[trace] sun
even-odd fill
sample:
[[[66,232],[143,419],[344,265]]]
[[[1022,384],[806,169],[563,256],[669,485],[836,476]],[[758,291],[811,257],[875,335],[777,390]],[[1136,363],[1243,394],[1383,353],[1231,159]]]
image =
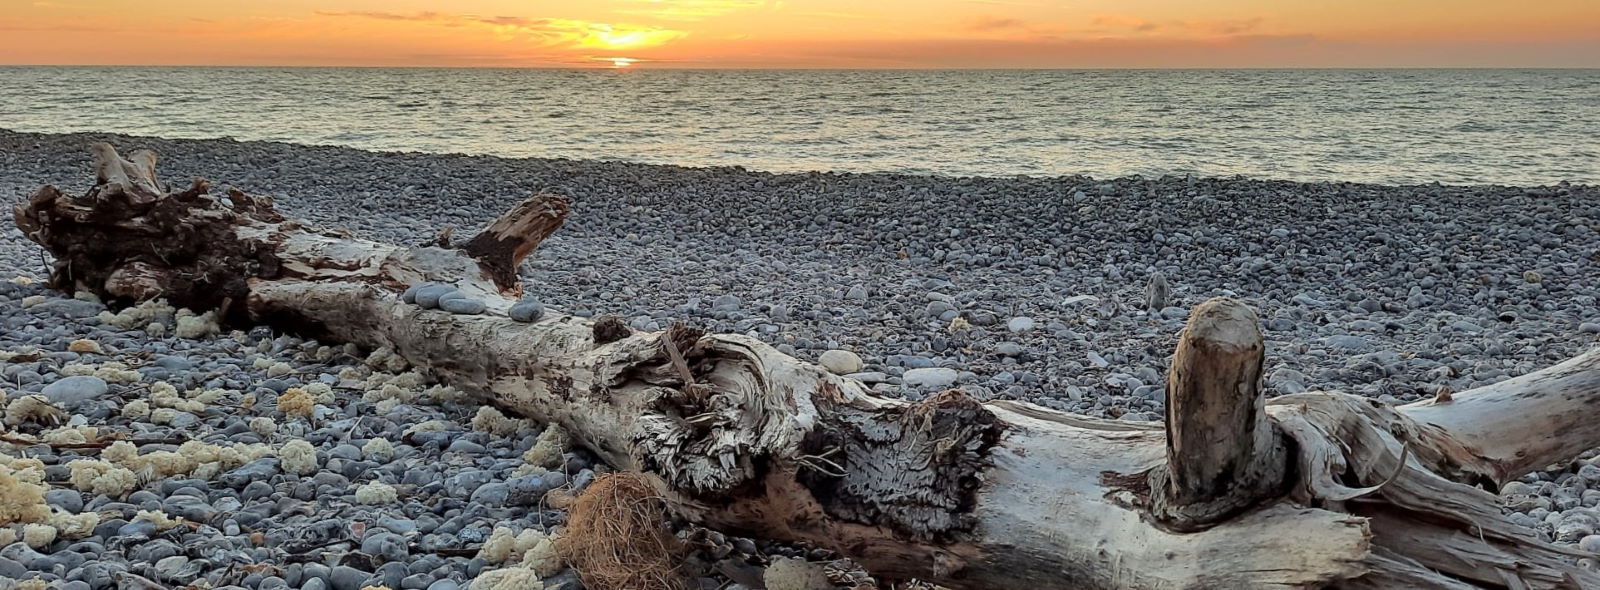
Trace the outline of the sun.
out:
[[[613,68],[626,68],[632,66],[637,60],[632,58],[622,57],[615,58],[610,58]]]

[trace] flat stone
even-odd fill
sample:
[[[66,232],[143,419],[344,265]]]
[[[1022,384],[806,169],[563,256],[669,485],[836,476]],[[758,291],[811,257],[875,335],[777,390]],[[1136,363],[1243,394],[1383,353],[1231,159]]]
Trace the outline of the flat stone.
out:
[[[951,387],[960,375],[956,369],[936,367],[933,368],[921,368],[907,370],[903,376],[905,383],[910,386],[926,389],[935,389]]]
[[[458,298],[442,298],[439,302],[439,309],[455,314],[468,315],[482,314],[487,307],[483,300],[464,297]]]
[[[52,404],[65,408],[72,408],[86,402],[98,399],[105,395],[109,389],[107,382],[99,377],[89,376],[68,376],[45,386],[41,392]]]

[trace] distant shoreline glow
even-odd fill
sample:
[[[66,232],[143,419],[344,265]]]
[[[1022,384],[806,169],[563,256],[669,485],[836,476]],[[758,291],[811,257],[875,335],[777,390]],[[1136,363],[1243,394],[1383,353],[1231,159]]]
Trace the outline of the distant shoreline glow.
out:
[[[1226,69],[1255,68],[1590,68],[1600,65],[1600,1],[1544,0],[1536,4],[1483,0],[1396,3],[1389,0],[1347,0],[1339,3],[1149,0],[1133,4],[1116,0],[1035,1],[1031,0],[598,0],[579,3],[554,0],[387,0],[378,11],[366,0],[328,0],[312,3],[219,3],[206,0],[145,0],[135,12],[117,0],[19,0],[0,4],[0,65],[99,65],[670,68],[677,69]]]

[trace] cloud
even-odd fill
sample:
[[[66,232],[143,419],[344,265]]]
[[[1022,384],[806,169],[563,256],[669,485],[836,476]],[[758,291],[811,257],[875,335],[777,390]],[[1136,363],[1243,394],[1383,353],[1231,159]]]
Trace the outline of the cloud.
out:
[[[1101,15],[1093,19],[1092,24],[1101,27],[1138,32],[1151,32],[1157,30],[1161,26],[1153,22],[1136,17],[1121,15]]]
[[[487,16],[426,12],[407,14],[369,11],[351,12],[317,11],[318,16],[367,18],[388,21],[434,23],[444,26],[480,26],[488,28],[502,41],[523,40],[545,47],[612,49],[630,49],[656,47],[686,36],[686,31],[641,25],[615,24],[569,19],[508,16]]]
[[[647,16],[668,20],[687,21],[697,21],[738,11],[761,7],[769,4],[764,0],[622,0],[629,3],[630,8],[614,9],[614,13]]]
[[[71,33],[94,32],[119,32],[123,30],[105,26],[77,24],[20,24],[0,23],[0,31],[33,32],[56,32]]]
[[[1230,20],[1204,21],[1185,23],[1188,28],[1202,30],[1221,35],[1241,35],[1258,29],[1264,21],[1263,17],[1257,17]]]
[[[972,31],[986,32],[991,31],[1022,29],[1026,28],[1026,23],[1018,19],[987,16],[982,16],[968,22],[966,29]]]
[[[1043,6],[1039,3],[1019,0],[961,0],[965,3],[998,6],[1029,7],[1038,7]]]

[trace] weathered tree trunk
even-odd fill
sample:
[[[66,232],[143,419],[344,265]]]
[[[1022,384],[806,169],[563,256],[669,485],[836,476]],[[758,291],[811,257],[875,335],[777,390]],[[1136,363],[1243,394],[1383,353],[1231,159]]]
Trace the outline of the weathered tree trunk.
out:
[[[591,322],[554,312],[529,325],[510,321],[507,272],[557,226],[567,210],[559,197],[533,197],[460,250],[397,247],[310,229],[277,214],[269,199],[234,192],[223,198],[204,196],[203,181],[181,194],[163,194],[151,167],[121,161],[107,145],[96,169],[136,171],[100,175],[101,185],[78,199],[47,186],[15,211],[18,228],[57,256],[51,284],[124,301],[161,295],[188,307],[224,308],[233,319],[263,322],[369,347],[384,346],[490,403],[567,427],[579,441],[615,467],[648,475],[678,514],[715,528],[830,547],[856,559],[882,576],[920,578],[956,588],[1600,588],[1600,576],[1576,566],[1577,551],[1540,542],[1535,533],[1506,521],[1490,487],[1600,443],[1600,431],[1584,420],[1600,398],[1600,352],[1442,403],[1393,407],[1341,393],[1306,393],[1263,401],[1257,388],[1264,353],[1254,314],[1236,301],[1215,300],[1196,309],[1173,364],[1167,426],[1094,419],[1010,401],[982,403],[953,390],[917,403],[873,397],[861,383],[835,376],[742,335],[708,335],[683,327],[598,343]],[[450,282],[489,303],[482,315],[455,315],[402,302],[398,291],[421,280]]]

